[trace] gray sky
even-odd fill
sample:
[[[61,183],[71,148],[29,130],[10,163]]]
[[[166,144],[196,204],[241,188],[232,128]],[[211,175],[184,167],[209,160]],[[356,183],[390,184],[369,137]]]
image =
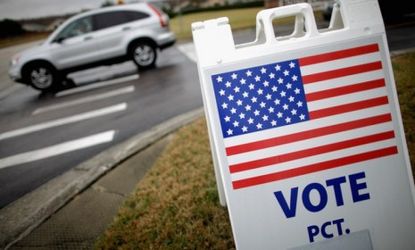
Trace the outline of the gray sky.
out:
[[[5,18],[16,19],[23,19],[37,17],[41,17],[45,16],[54,15],[77,12],[83,9],[88,9],[97,8],[106,0],[0,0],[0,20]]]

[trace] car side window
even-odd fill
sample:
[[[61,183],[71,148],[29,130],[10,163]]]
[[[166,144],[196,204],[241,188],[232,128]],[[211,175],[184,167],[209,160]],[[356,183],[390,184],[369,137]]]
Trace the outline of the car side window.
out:
[[[94,15],[94,19],[95,25],[97,30],[103,29],[122,24],[134,21],[148,17],[150,16],[146,13],[134,11],[114,11],[112,12],[107,12]]]
[[[135,21],[149,17],[150,15],[146,13],[137,11],[125,11],[126,15],[127,15],[130,22],[133,21]]]
[[[71,23],[68,24],[57,36],[55,40],[61,39],[65,39],[85,34],[93,31],[94,29],[92,20],[91,16],[87,16],[76,20]]]

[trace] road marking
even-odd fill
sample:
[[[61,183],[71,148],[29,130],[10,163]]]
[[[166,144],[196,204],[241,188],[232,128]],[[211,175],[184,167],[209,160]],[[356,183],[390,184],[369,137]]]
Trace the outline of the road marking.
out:
[[[113,141],[115,131],[113,130],[101,133],[62,143],[51,146],[44,148],[15,155],[0,159],[0,169],[1,169],[13,166],[43,159],[81,149]]]
[[[194,62],[198,61],[197,60],[196,54],[195,51],[195,47],[193,43],[185,43],[187,44],[177,45],[177,48],[191,60]]]
[[[49,111],[65,108],[77,105],[100,100],[132,92],[135,90],[135,86],[129,86],[119,89],[115,90],[101,94],[93,95],[82,98],[75,100],[61,103],[37,109],[33,112],[32,111],[32,115],[35,115]]]
[[[93,118],[113,113],[125,110],[127,107],[127,103],[121,103],[116,105],[115,105],[83,113],[67,117],[46,122],[30,126],[15,130],[10,131],[0,134],[0,140],[2,140],[34,132],[50,128],[76,122]]]
[[[132,75],[124,77],[106,81],[99,82],[91,84],[86,85],[81,87],[78,87],[62,91],[55,94],[55,97],[60,97],[68,95],[85,91],[98,88],[104,87],[121,83],[128,81],[135,80],[139,78],[139,74],[134,74],[136,75]]]

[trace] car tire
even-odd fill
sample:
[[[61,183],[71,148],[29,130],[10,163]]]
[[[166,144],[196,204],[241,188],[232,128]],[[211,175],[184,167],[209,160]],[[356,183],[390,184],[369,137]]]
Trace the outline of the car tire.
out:
[[[156,47],[152,44],[148,42],[137,42],[132,45],[129,52],[130,56],[139,69],[143,70],[145,69],[154,68],[156,63],[157,55],[157,51]]]
[[[50,65],[46,63],[35,63],[28,66],[24,71],[24,75],[25,81],[29,84],[34,88],[43,92],[50,92],[59,90],[60,81],[59,72],[55,68]]]

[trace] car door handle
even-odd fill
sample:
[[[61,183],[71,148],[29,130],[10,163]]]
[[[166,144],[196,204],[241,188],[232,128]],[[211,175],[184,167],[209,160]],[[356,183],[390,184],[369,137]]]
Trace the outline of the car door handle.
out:
[[[126,31],[131,29],[131,27],[130,26],[126,26],[121,29],[124,31]]]
[[[84,36],[84,41],[90,40],[94,38],[91,36],[86,36],[85,38]]]

